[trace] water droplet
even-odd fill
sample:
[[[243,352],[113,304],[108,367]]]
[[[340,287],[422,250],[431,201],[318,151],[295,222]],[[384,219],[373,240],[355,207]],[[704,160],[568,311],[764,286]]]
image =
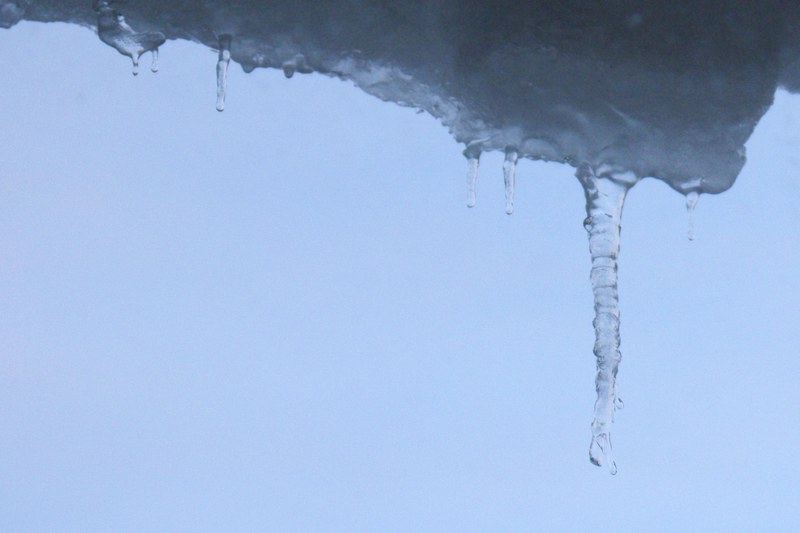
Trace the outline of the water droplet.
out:
[[[688,226],[687,235],[689,240],[691,241],[695,239],[695,222],[694,217],[695,209],[699,199],[699,192],[695,190],[696,191],[691,191],[686,194],[686,206],[688,217]]]
[[[616,410],[620,410],[624,409],[625,405],[623,399],[618,396],[615,399],[614,405]]]
[[[288,79],[292,78],[295,73],[296,69],[296,65],[292,62],[285,62],[282,66],[283,72],[285,77]]]
[[[151,51],[152,59],[151,67],[150,68],[151,72],[155,73],[159,71],[158,62],[159,49],[157,48],[156,48]]]
[[[231,56],[230,48],[232,37],[227,34],[223,34],[218,37],[218,60],[216,69],[217,79],[217,98],[216,109],[221,112],[225,110],[225,103],[227,88],[227,74]]]
[[[506,151],[505,159],[503,164],[505,191],[505,201],[506,203],[505,210],[508,215],[513,214],[514,204],[515,182],[515,173],[518,156],[517,150],[509,147]]]

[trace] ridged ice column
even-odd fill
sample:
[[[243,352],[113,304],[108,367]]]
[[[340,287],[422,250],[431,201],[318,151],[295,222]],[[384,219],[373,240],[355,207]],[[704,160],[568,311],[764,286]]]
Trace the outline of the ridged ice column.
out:
[[[592,441],[590,447],[590,461],[597,466],[606,464],[612,474],[616,473],[616,465],[613,459],[610,432],[615,409],[622,406],[616,395],[616,376],[621,358],[619,329],[620,319],[617,283],[617,261],[620,245],[620,223],[624,201],[628,190],[637,180],[633,174],[605,172],[600,175],[587,165],[582,165],[576,173],[585,190],[587,216],[584,225],[588,233],[592,264],[590,277],[593,291],[595,316],[594,320],[595,338],[594,352],[597,366],[596,383],[597,397],[592,425]]]
[[[232,40],[231,34],[223,34],[218,37],[218,60],[216,68],[217,84],[217,98],[216,109],[221,112],[225,110],[225,102],[227,90],[227,85],[228,69],[231,57],[231,53],[230,49]]]

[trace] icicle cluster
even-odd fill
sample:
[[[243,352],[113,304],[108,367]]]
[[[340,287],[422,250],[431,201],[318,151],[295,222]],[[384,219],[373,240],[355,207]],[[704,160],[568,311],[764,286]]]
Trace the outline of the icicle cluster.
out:
[[[518,159],[518,153],[516,149],[512,147],[507,147],[503,166],[503,170],[505,190],[505,212],[510,215],[513,214],[514,204],[515,183],[516,167]],[[469,146],[465,149],[464,154],[468,161],[467,182],[467,207],[471,208],[476,206],[477,190],[477,181],[479,170],[479,164],[481,153],[477,143]]]
[[[131,59],[135,76],[143,53],[152,52],[152,72],[158,71],[158,52],[167,37],[159,31],[136,32],[118,10],[124,9],[135,27],[169,29],[171,39],[191,36],[216,52],[216,110],[224,111],[232,44],[245,73],[260,67],[280,68],[286,78],[311,71],[350,80],[367,93],[430,113],[448,127],[458,141],[467,143],[467,207],[475,207],[481,153],[504,150],[503,175],[506,214],[514,212],[517,163],[520,157],[573,164],[585,192],[595,318],[596,392],[589,459],[615,473],[610,434],[615,411],[624,405],[616,392],[616,377],[620,361],[619,310],[617,278],[621,215],[626,193],[640,176],[656,176],[685,195],[689,240],[695,239],[694,213],[700,194],[722,192],[732,185],[744,162],[744,142],[769,104],[777,85],[800,89],[799,70],[784,60],[800,53],[793,29],[800,28],[800,10],[782,6],[784,33],[761,23],[747,2],[721,3],[703,27],[704,39],[688,40],[680,51],[662,44],[684,39],[684,18],[666,3],[643,3],[635,31],[622,29],[614,10],[579,33],[561,30],[582,24],[588,18],[582,7],[547,12],[523,1],[500,11],[487,0],[471,20],[451,17],[462,8],[459,2],[448,0],[422,12],[413,5],[398,4],[390,9],[370,4],[371,17],[353,17],[344,9],[335,25],[353,39],[347,42],[303,37],[325,35],[336,12],[323,3],[309,3],[300,11],[279,3],[208,2],[185,18],[181,2],[92,0],[93,12],[84,0],[0,0],[0,27],[11,27],[24,17],[34,20],[59,20],[91,25],[95,16],[99,39]],[[473,50],[459,38],[471,28],[500,27],[513,17],[538,32],[515,44],[511,55],[503,39],[481,41]],[[619,76],[598,78],[592,61],[618,66]],[[292,39],[270,26],[276,19],[291,22]],[[665,74],[691,90],[675,92],[663,84]],[[464,33],[427,31],[436,26],[448,28],[466,24]],[[388,40],[376,38],[373,27],[380,21]],[[473,61],[478,48],[493,61]],[[515,71],[514,84],[496,74]],[[687,63],[702,65],[697,71],[682,68]],[[614,169],[597,161],[616,161]]]
[[[621,221],[623,207],[627,193],[640,179],[635,173],[604,165],[594,167],[587,162],[578,166],[576,174],[584,189],[586,201],[586,216],[584,226],[588,234],[591,259],[590,279],[593,293],[595,316],[593,323],[595,334],[594,354],[596,358],[597,370],[595,381],[597,396],[591,428],[590,461],[597,466],[605,465],[611,474],[617,474],[617,467],[612,455],[611,430],[615,411],[623,409],[624,403],[616,391],[616,377],[621,359],[620,346],[620,318],[617,276],[617,263],[620,247]],[[468,162],[467,181],[467,206],[471,208],[476,205],[476,187],[481,153],[480,143],[468,144],[464,152]],[[503,164],[506,206],[506,213],[513,214],[516,166],[519,156],[515,147],[507,147]],[[689,221],[688,238],[694,240],[694,210],[698,200],[701,178],[688,182],[685,194]]]
[[[164,34],[157,32],[135,32],[126,22],[124,17],[113,8],[109,0],[95,0],[93,7],[97,13],[97,25],[98,35],[101,41],[114,48],[121,54],[131,58],[133,67],[132,71],[133,75],[138,75],[139,59],[146,52],[152,52],[153,58],[151,69],[154,73],[158,70],[157,61],[158,49],[166,40]]]

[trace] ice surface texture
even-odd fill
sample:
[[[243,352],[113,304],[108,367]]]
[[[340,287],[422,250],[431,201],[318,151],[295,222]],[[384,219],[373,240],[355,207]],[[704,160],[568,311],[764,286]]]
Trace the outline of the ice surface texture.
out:
[[[586,194],[595,314],[597,391],[590,452],[591,461],[617,471],[611,453],[610,429],[615,409],[621,407],[615,385],[620,356],[617,262],[622,207],[627,190],[643,177],[656,177],[686,195],[690,215],[700,194],[721,192],[731,187],[745,162],[744,145],[780,86],[800,92],[800,5],[789,1],[583,1],[411,0],[397,3],[374,0],[287,1],[113,0],[0,0],[0,27],[11,27],[20,20],[71,22],[96,29],[101,40],[138,63],[140,54],[157,49],[167,39],[188,39],[217,50],[217,109],[224,109],[229,61],[238,62],[246,72],[265,67],[282,69],[287,77],[311,71],[351,80],[361,89],[382,99],[423,110],[438,118],[466,148],[468,205],[475,206],[480,153],[493,150],[505,151],[506,212],[514,211],[515,167],[519,158],[559,161],[575,167]]]

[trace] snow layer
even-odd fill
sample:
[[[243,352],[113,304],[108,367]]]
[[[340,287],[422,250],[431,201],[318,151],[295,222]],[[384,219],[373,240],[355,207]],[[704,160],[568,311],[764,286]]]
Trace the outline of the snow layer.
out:
[[[522,157],[633,172],[638,177],[657,177],[681,192],[717,193],[730,188],[744,163],[744,144],[770,103],[779,82],[791,89],[800,88],[800,68],[791,61],[796,55],[800,8],[795,2],[645,1],[620,0],[600,3],[575,1],[420,1],[334,0],[325,2],[176,0],[172,1],[0,0],[0,25],[10,27],[21,19],[70,22],[97,28],[99,12],[109,5],[125,18],[121,22],[142,35],[191,40],[216,49],[221,36],[230,36],[230,56],[246,70],[261,67],[282,68],[287,75],[314,71],[347,79],[378,98],[421,109],[440,119],[472,153],[490,150],[512,150]]]

